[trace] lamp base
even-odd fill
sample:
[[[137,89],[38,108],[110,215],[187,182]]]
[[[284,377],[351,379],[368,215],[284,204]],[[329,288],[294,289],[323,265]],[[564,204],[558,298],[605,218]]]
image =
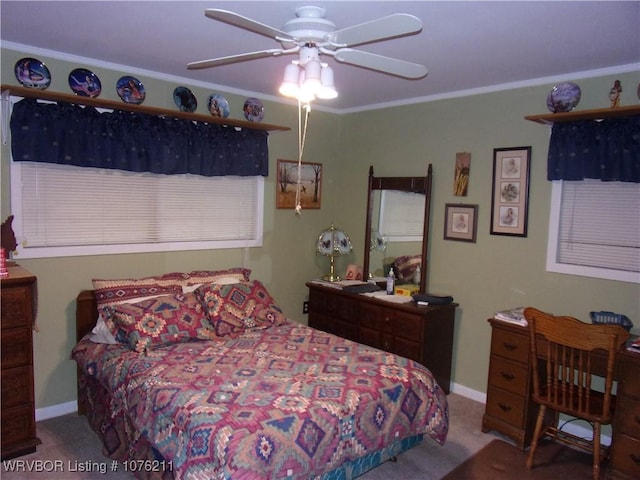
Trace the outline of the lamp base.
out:
[[[325,281],[332,282],[341,281],[340,276],[336,275],[332,272],[328,274],[323,276],[322,279]]]

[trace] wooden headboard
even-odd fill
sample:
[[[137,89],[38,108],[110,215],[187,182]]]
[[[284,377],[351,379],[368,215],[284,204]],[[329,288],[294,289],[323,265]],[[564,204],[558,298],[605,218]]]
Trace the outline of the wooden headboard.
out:
[[[91,332],[95,325],[98,317],[96,297],[93,290],[84,290],[79,293],[76,299],[76,341],[78,341],[88,333]]]

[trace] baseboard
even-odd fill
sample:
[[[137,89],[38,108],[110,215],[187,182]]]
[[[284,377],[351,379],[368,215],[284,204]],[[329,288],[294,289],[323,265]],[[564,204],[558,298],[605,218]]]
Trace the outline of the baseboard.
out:
[[[47,407],[36,409],[35,414],[35,418],[36,422],[39,421],[57,417],[77,412],[77,401],[72,401]]]
[[[463,385],[452,383],[450,387],[451,392],[481,403],[486,404],[486,393],[471,389]]]

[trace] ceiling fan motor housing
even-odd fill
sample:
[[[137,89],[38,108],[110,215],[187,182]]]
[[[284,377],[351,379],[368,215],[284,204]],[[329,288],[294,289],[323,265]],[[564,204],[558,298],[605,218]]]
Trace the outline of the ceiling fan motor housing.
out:
[[[303,6],[296,9],[297,18],[287,21],[283,26],[282,30],[290,35],[291,37],[304,43],[312,42],[319,43],[324,42],[328,34],[334,32],[337,28],[334,23],[324,18],[326,12],[324,8],[313,6]]]

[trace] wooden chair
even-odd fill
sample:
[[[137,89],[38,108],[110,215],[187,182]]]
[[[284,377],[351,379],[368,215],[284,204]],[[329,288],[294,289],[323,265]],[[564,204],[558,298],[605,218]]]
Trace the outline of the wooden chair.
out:
[[[602,325],[588,324],[569,316],[554,316],[530,307],[524,310],[524,316],[528,322],[530,334],[531,362],[533,370],[533,400],[540,405],[526,468],[532,468],[538,441],[546,435],[566,444],[583,449],[593,454],[593,480],[599,480],[601,460],[607,457],[609,449],[600,442],[601,425],[611,424],[615,397],[612,393],[615,369],[616,352],[628,338],[628,332],[619,325]],[[594,439],[584,439],[558,428],[559,413],[586,420],[592,424]],[[594,390],[596,382],[592,385],[592,376],[601,376],[605,371],[603,392]]]

